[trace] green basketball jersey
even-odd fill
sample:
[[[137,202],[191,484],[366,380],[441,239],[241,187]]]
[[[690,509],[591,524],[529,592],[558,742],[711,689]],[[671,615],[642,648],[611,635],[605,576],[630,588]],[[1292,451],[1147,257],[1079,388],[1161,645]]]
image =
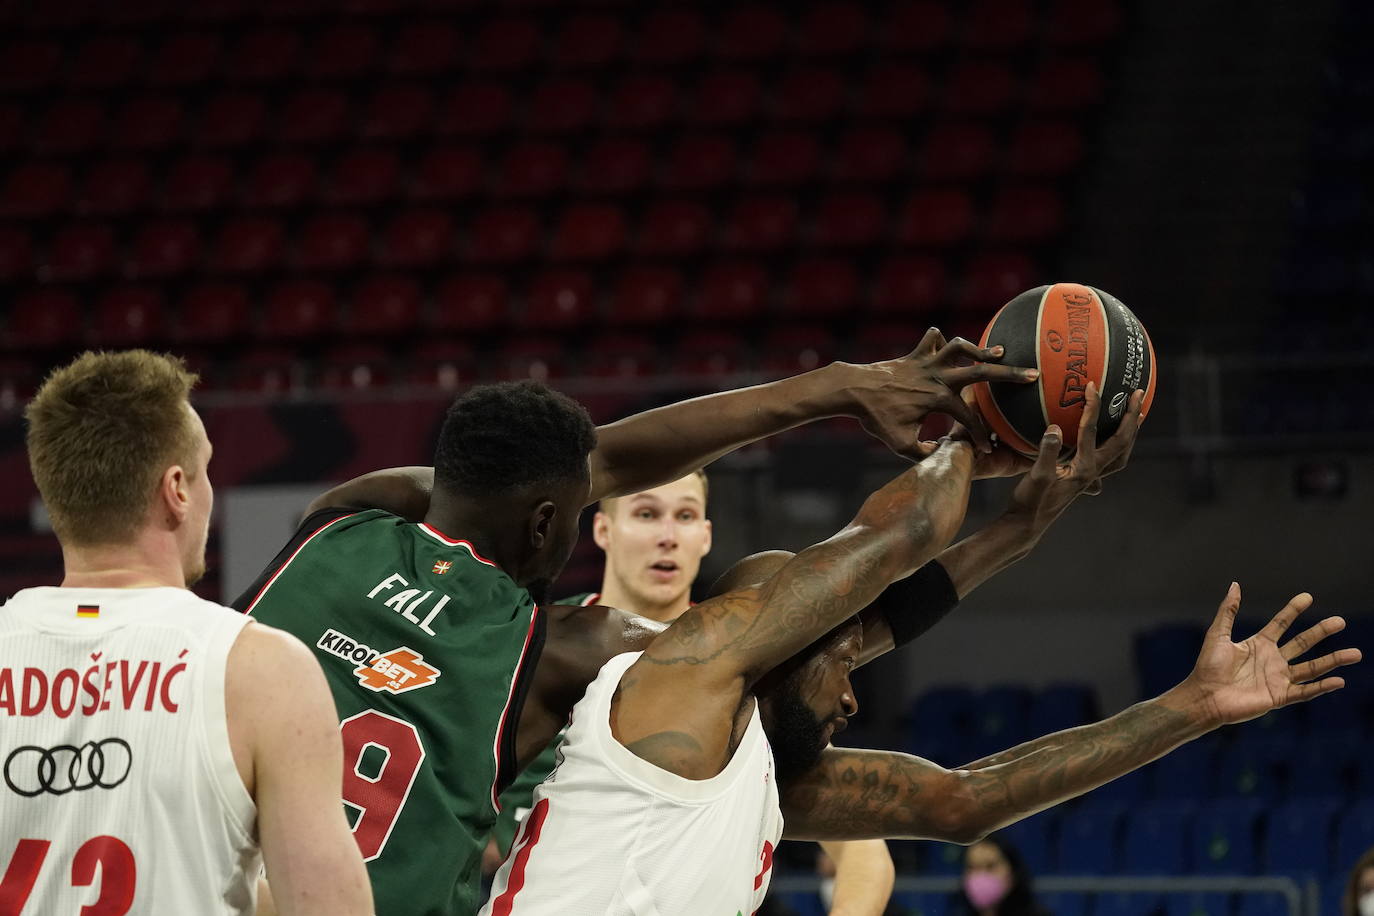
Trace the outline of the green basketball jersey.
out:
[[[557,751],[563,740],[563,731],[521,772],[500,796],[501,811],[490,834],[503,858],[507,854],[520,823],[532,805],[533,790],[552,774],[557,762]],[[560,605],[577,605],[584,606],[596,603],[600,597],[599,593],[583,593],[555,602]]]
[[[329,682],[340,718],[344,749],[344,801],[353,831],[368,866],[378,912],[394,916],[431,916],[476,913],[481,855],[497,813],[497,796],[515,773],[514,734],[524,696],[543,642],[543,620],[528,592],[465,542],[381,511],[326,510],[311,516],[264,574],[235,605],[265,623],[286,630],[312,646]]]

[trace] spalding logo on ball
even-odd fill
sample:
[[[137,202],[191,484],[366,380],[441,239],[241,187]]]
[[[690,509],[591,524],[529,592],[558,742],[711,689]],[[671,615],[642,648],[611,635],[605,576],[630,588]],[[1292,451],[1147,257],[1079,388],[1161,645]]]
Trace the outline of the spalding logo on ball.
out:
[[[1141,419],[1148,413],[1155,394],[1157,377],[1153,348],[1143,325],[1123,303],[1104,291],[1072,282],[1034,288],[1015,297],[996,314],[982,336],[981,347],[1004,346],[1003,365],[1039,368],[1038,384],[981,383],[974,388],[978,406],[990,430],[1007,446],[1032,457],[1048,424],[1060,425],[1066,450],[1075,447],[1089,380],[1095,384],[1102,400],[1096,432],[1100,443],[1119,427],[1133,390],[1145,390]]]

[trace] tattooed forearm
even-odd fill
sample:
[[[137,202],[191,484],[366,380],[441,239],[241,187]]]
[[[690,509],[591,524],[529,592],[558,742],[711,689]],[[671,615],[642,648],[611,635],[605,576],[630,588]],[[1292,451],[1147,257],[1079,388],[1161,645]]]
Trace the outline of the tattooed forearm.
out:
[[[1057,733],[957,770],[947,770],[913,756],[893,753],[828,749],[818,766],[784,791],[784,810],[788,837],[815,839],[886,837],[926,838],[968,843],[1015,821],[1090,790],[1154,760],[1202,732],[1194,716],[1158,700],[1141,703],[1103,722]]]

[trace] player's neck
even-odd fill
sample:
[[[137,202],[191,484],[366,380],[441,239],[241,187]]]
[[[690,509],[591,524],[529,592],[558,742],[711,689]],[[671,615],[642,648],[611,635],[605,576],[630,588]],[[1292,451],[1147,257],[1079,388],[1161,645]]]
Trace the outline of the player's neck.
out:
[[[164,532],[143,532],[128,544],[106,545],[63,545],[64,571],[63,587],[78,588],[105,588],[186,587],[185,575],[176,541]]]
[[[422,522],[451,539],[468,541],[478,555],[489,560],[513,579],[520,582],[519,552],[513,544],[504,543],[500,532],[491,530],[491,520],[500,515],[494,515],[492,510],[475,502],[449,498],[440,502],[434,501]]]
[[[616,580],[608,575],[603,578],[598,604],[616,608],[664,623],[671,623],[684,613],[690,606],[690,591],[685,591],[672,602],[661,604],[646,602],[620,586]]]

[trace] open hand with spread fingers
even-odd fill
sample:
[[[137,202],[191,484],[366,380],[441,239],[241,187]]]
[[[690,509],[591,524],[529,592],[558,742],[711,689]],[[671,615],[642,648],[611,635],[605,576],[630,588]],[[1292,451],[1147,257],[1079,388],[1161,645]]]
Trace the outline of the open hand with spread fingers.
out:
[[[1345,628],[1345,620],[1336,616],[1326,618],[1281,645],[1280,641],[1298,617],[1314,602],[1310,593],[1297,594],[1259,632],[1240,642],[1232,642],[1232,628],[1241,602],[1240,586],[1233,582],[1206,634],[1196,666],[1179,688],[1195,694],[1194,699],[1208,726],[1244,722],[1281,707],[1313,699],[1344,687],[1344,678],[1329,675],[1337,668],[1359,662],[1363,655],[1358,648],[1343,648],[1308,661],[1296,661],[1324,640]]]
[[[900,454],[917,460],[933,452],[939,443],[920,440],[920,423],[929,412],[945,413],[968,429],[977,451],[991,451],[990,437],[976,411],[963,400],[960,392],[968,386],[981,381],[1028,383],[1038,378],[1038,370],[998,365],[1003,348],[982,348],[960,337],[947,342],[939,330],[931,327],[911,353],[904,357],[853,367],[862,371],[861,381],[850,389],[862,427]]]

